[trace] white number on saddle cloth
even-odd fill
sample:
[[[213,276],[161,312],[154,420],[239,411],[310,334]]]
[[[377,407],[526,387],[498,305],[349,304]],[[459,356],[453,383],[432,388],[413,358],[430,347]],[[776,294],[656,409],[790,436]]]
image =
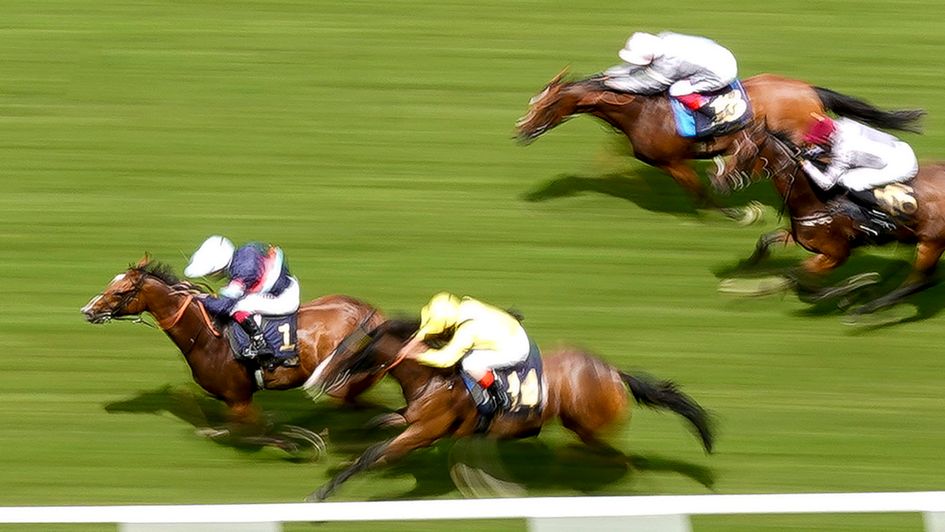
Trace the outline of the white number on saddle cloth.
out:
[[[911,215],[917,211],[917,201],[913,195],[915,190],[910,186],[899,183],[893,183],[881,188],[877,188],[873,190],[875,198],[881,203],[887,206],[893,213],[906,214]]]
[[[748,106],[747,102],[743,99],[740,92],[736,90],[732,90],[726,94],[716,97],[709,105],[713,110],[716,115],[712,125],[727,123],[741,118],[747,110]]]
[[[284,351],[295,349],[295,345],[291,342],[291,327],[289,323],[286,323],[279,326],[277,330],[282,334],[282,344],[279,350]]]
[[[522,406],[532,408],[538,405],[540,401],[540,389],[539,380],[535,369],[531,369],[526,375],[525,381],[521,381],[515,371],[511,371],[507,377],[507,387],[506,392],[511,401],[511,409],[514,410]]]

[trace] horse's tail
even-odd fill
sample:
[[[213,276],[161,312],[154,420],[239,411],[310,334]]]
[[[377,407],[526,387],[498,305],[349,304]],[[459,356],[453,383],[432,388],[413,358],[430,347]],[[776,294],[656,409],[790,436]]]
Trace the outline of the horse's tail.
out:
[[[658,381],[647,376],[635,376],[622,372],[618,372],[622,380],[629,387],[632,397],[639,403],[648,407],[668,409],[686,418],[692,425],[698,434],[707,452],[712,452],[714,437],[709,414],[694,400],[679,390],[676,384],[670,381]]]
[[[813,87],[825,109],[832,111],[838,115],[856,119],[875,127],[921,133],[921,128],[917,122],[927,113],[921,109],[913,109],[884,111],[863,100],[821,87]]]

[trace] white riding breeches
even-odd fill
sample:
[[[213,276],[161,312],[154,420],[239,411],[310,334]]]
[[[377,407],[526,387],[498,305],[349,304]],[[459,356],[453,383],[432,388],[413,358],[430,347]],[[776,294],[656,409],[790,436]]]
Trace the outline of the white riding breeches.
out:
[[[887,164],[882,168],[856,168],[844,172],[839,179],[840,184],[853,191],[862,191],[886,184],[905,181],[915,176],[918,170],[918,163],[915,155],[910,145],[904,142],[897,142],[890,156],[886,158]]]
[[[525,360],[530,352],[530,341],[523,329],[515,338],[508,342],[504,349],[496,350],[481,349],[470,351],[461,361],[462,369],[477,380],[482,378],[489,370],[493,369],[513,366]]]
[[[290,314],[296,312],[300,305],[300,287],[298,281],[293,277],[289,277],[290,283],[288,287],[281,293],[277,296],[267,293],[252,293],[247,295],[236,304],[231,313],[241,312],[248,312],[252,314],[279,315]]]

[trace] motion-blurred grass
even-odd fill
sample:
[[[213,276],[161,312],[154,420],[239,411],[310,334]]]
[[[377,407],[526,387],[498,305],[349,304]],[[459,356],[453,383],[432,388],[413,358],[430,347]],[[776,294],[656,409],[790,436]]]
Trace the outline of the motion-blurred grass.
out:
[[[554,3],[533,1],[97,2],[6,0],[0,29],[0,340],[0,505],[298,501],[366,445],[383,437],[357,428],[373,411],[344,411],[327,402],[312,406],[299,392],[265,392],[258,399],[275,416],[331,430],[332,454],[318,464],[295,464],[275,452],[239,450],[199,439],[182,411],[206,405],[179,354],[161,332],[128,324],[91,327],[77,309],[145,250],[178,267],[207,234],[224,233],[237,240],[268,239],[283,244],[306,299],[337,292],[360,296],[391,312],[414,312],[435,290],[450,289],[524,311],[531,333],[546,347],[564,340],[592,348],[616,365],[676,380],[718,416],[718,454],[707,457],[675,418],[641,410],[611,441],[634,457],[635,469],[622,471],[581,452],[562,428],[552,427],[537,441],[506,446],[512,469],[523,469],[530,493],[543,495],[798,492],[944,489],[941,288],[919,299],[928,319],[870,332],[852,333],[834,312],[812,309],[792,297],[744,301],[717,294],[718,276],[748,254],[759,232],[777,227],[772,206],[765,227],[740,228],[714,215],[697,216],[670,179],[618,153],[607,131],[589,118],[577,118],[525,149],[511,142],[512,125],[533,93],[565,64],[584,74],[606,68],[630,31],[671,29],[713,36],[737,52],[743,76],[768,71],[790,75],[889,107],[925,107],[926,135],[908,137],[922,158],[939,158],[945,134],[942,9],[939,1],[719,2]],[[355,477],[337,498],[457,497],[445,469],[450,445],[439,445],[386,470]],[[695,530],[917,530],[919,516],[696,517]],[[906,247],[860,254],[844,272],[895,266],[912,256]],[[401,404],[395,387],[387,382],[368,397],[390,408]],[[759,197],[773,204],[769,185],[759,185],[732,202]],[[694,469],[714,475],[712,490],[695,480]],[[804,252],[784,249],[778,257],[796,261]],[[520,522],[475,524],[498,531]]]

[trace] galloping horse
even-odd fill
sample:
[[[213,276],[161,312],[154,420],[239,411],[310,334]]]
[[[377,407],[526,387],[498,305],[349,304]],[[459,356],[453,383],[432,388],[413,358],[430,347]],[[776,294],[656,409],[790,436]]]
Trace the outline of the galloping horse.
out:
[[[207,392],[225,403],[231,420],[240,430],[258,430],[262,428],[259,412],[251,400],[257,389],[283,390],[300,386],[318,365],[362,322],[380,324],[384,318],[373,306],[342,294],[326,296],[300,306],[298,313],[298,342],[299,366],[254,370],[234,358],[229,342],[218,330],[199,300],[199,289],[189,283],[180,281],[169,267],[159,262],[152,262],[147,256],[114,279],[81,310],[91,324],[100,324],[119,318],[149,312],[184,356],[197,383]],[[381,377],[366,375],[334,390],[331,395],[349,402],[373,384]]]
[[[801,273],[819,277],[844,263],[855,247],[892,241],[916,244],[916,255],[913,270],[900,287],[885,295],[851,310],[853,315],[868,313],[894,305],[907,296],[933,285],[933,274],[945,247],[945,163],[923,164],[915,178],[907,184],[913,188],[916,207],[910,224],[901,223],[888,235],[880,235],[884,239],[877,240],[858,228],[859,209],[847,198],[823,191],[813,184],[800,166],[799,151],[786,134],[770,132],[760,120],[742,132],[735,144],[733,161],[712,177],[712,184],[722,193],[747,185],[751,179],[748,169],[762,165],[764,175],[769,176],[783,199],[791,218],[791,228],[763,235],[759,240],[751,261],[756,261],[766,256],[771,243],[794,241],[815,254],[801,264]],[[818,296],[836,296],[846,292],[838,287],[816,291]],[[802,291],[812,292],[812,288],[804,286],[803,278],[793,278]]]
[[[333,394],[353,379],[375,378],[388,373],[399,382],[407,404],[403,414],[408,427],[397,437],[370,447],[351,465],[309,496],[308,500],[323,500],[352,475],[376,465],[397,459],[416,449],[429,446],[444,437],[462,437],[472,435],[476,429],[478,413],[457,370],[428,367],[398,353],[418,327],[418,323],[392,320],[370,331],[365,330],[362,341],[355,340],[358,333],[352,335],[351,349],[337,352],[320,366],[305,385],[317,396],[322,392]],[[668,409],[681,415],[692,424],[707,452],[712,452],[713,436],[707,412],[692,399],[679,391],[673,383],[625,373],[586,353],[575,349],[561,349],[544,358],[544,375],[547,387],[547,399],[541,412],[524,415],[497,415],[486,434],[495,439],[521,438],[536,435],[544,424],[557,418],[586,444],[600,448],[611,449],[598,437],[602,430],[625,418],[628,410],[627,386],[635,401],[650,407]]]
[[[516,123],[518,139],[527,144],[574,115],[589,114],[604,121],[627,137],[637,159],[663,170],[692,195],[700,208],[715,205],[688,160],[707,159],[728,152],[734,137],[730,134],[711,139],[693,139],[678,135],[668,96],[662,94],[649,96],[621,93],[607,87],[601,75],[574,81],[562,81],[567,72],[566,68],[557,75],[530,101],[527,114]],[[799,142],[814,119],[812,113],[824,115],[829,111],[882,128],[917,131],[915,122],[925,113],[920,110],[883,111],[862,100],[796,80],[771,74],[761,74],[743,80],[743,87],[747,92],[755,117],[764,117],[772,129],[788,132],[795,142]]]

